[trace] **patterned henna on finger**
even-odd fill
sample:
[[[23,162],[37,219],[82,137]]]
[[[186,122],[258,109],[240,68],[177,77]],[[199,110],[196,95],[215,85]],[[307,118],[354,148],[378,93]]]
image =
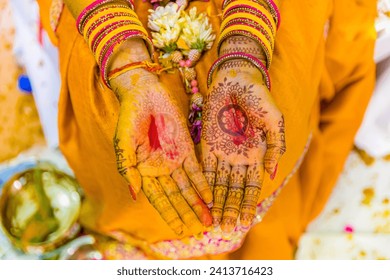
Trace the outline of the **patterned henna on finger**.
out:
[[[213,221],[213,225],[216,226],[220,225],[221,221],[222,221],[223,211],[224,206],[228,190],[228,187],[225,185],[215,185],[214,190],[214,202],[211,211]]]
[[[124,155],[124,149],[121,148],[119,144],[121,140],[115,137],[114,140],[114,147],[116,159],[116,163],[117,169],[121,176],[125,176],[127,173],[127,168],[125,164],[126,160],[125,156]]]
[[[256,164],[249,166],[247,172],[247,176],[244,197],[242,204],[240,220],[243,228],[247,228],[251,225],[256,213],[256,209],[259,198],[260,198],[263,175],[264,171],[261,170],[263,169],[262,165],[256,163]]]
[[[187,202],[182,195],[174,180],[168,176],[163,176],[158,179],[165,193],[173,207],[175,208],[181,219],[191,232],[195,233],[195,234],[199,233],[202,229],[202,225],[195,214],[190,207]]]
[[[231,169],[230,165],[225,161],[220,161],[217,171],[215,184],[214,191],[214,203],[211,212],[213,220],[213,226],[217,226],[221,223],[222,219],[223,211],[228,190],[229,178],[230,173]]]
[[[171,204],[156,178],[143,177],[143,190],[147,198],[152,205],[159,213],[168,225],[177,235],[181,236],[184,231],[184,225],[181,220],[177,213]]]
[[[209,155],[203,158],[202,163],[203,173],[210,188],[213,194],[214,184],[215,184],[217,165],[217,161],[215,157],[209,154]]]
[[[245,184],[246,178],[246,166],[236,166],[232,168],[230,176],[229,185],[229,189],[224,209],[222,222],[221,227],[223,231],[227,232],[231,232],[235,228],[239,214],[240,214],[241,205],[244,193]]]

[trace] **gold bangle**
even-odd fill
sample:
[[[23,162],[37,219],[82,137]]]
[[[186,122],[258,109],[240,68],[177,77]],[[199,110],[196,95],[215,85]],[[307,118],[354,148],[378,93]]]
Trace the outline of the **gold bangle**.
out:
[[[122,12],[129,13],[131,16],[131,10],[133,13],[135,12],[128,8],[127,9],[123,8],[113,8],[109,9],[106,9],[101,11],[96,14],[85,23],[83,30],[84,35],[84,39],[88,39],[86,37],[87,32],[94,23],[105,16],[109,15],[113,13]]]
[[[273,36],[273,33],[267,24],[261,19],[251,14],[240,12],[238,12],[230,15],[223,19],[222,24],[221,22],[220,30],[223,30],[228,22],[232,20],[240,18],[249,19],[256,22],[257,23],[262,26],[267,33],[271,36]]]
[[[116,23],[120,24],[121,23],[126,22],[128,26],[129,25],[131,24],[141,26],[142,24],[141,22],[137,20],[135,22],[134,18],[123,16],[119,17],[116,17],[106,21],[102,23],[93,30],[93,32],[89,35],[87,39],[90,49],[94,49],[92,47],[92,43],[100,38],[100,36],[96,37],[97,35],[101,35],[100,32],[104,34],[103,29],[104,31],[109,29],[113,30],[110,27]]]
[[[251,33],[255,36],[262,42],[264,43],[266,47],[268,52],[271,53],[273,52],[274,42],[274,40],[270,41],[265,37],[263,33],[253,27],[241,24],[236,24],[238,25],[233,25],[229,26],[222,31],[220,35],[220,38],[222,38],[228,33],[233,32],[231,31],[241,30],[246,31]],[[219,49],[222,42],[221,42],[219,38],[218,42],[218,49]]]
[[[245,0],[244,0],[237,2],[233,2],[226,6],[226,7],[223,11],[223,18],[224,18],[231,13],[233,13],[239,10],[249,13],[249,12],[254,13],[264,20],[270,27],[273,32],[274,36],[276,33],[277,27],[270,12],[264,7],[251,1]]]

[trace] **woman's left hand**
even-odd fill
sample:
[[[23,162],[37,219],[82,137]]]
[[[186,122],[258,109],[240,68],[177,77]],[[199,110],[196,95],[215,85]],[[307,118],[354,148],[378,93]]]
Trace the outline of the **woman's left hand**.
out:
[[[203,171],[214,194],[214,204],[212,210],[213,224],[216,228],[219,224],[224,232],[231,232],[236,226],[239,215],[242,228],[249,228],[256,213],[256,208],[260,195],[265,169],[271,176],[275,176],[278,161],[285,151],[285,135],[284,120],[282,114],[275,104],[271,95],[264,83],[261,73],[245,61],[238,60],[226,63],[217,73],[207,95],[203,112],[203,129],[201,142]]]

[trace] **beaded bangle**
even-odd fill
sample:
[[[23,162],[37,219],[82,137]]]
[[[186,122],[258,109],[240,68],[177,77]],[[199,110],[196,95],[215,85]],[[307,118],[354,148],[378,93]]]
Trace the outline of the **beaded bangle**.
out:
[[[132,20],[136,22],[141,25],[141,23],[138,19],[133,17],[133,16],[126,12],[115,12],[104,15],[100,18],[92,23],[89,28],[85,28],[84,31],[84,39],[86,40],[91,37],[94,37],[95,33],[103,26],[109,24],[110,22],[124,20],[122,19],[127,19]]]
[[[117,21],[105,26],[102,28],[99,27],[99,31],[93,38],[91,34],[91,36],[88,41],[88,44],[93,53],[95,53],[97,48],[103,39],[111,32],[115,30],[115,29],[126,25],[135,24],[135,22],[128,20],[123,20],[121,21]]]
[[[271,9],[271,13],[276,21],[277,27],[278,28],[280,27],[281,19],[280,13],[279,9],[273,0],[262,0],[266,2]]]
[[[101,34],[108,34],[108,32],[105,32],[108,28],[116,24],[119,26],[119,23],[124,22],[128,22],[128,25],[136,25],[142,27],[142,23],[136,18],[131,17],[127,14],[119,13],[118,17],[115,13],[106,16],[105,20],[99,20],[96,24],[92,25],[91,25],[89,29],[85,30],[85,39],[92,50],[95,51],[95,49],[91,48],[94,44]]]
[[[80,31],[83,35],[84,33],[85,26],[87,22],[91,21],[91,18],[95,16],[98,13],[102,11],[109,10],[113,8],[123,8],[127,9],[123,12],[118,12],[107,15],[107,17],[111,16],[115,16],[125,14],[129,15],[131,17],[138,18],[134,11],[125,6],[113,5],[111,6],[105,7],[89,14],[84,21]],[[100,18],[98,21],[101,20]],[[103,17],[102,17],[103,19],[105,18]]]
[[[234,25],[246,25],[259,30],[266,38],[269,42],[270,42],[274,41],[274,37],[267,32],[262,25],[259,25],[258,23],[248,19],[242,18],[238,18],[228,22],[228,23],[224,26],[227,27]]]
[[[85,8],[78,17],[76,23],[78,30],[84,37],[89,47],[92,51],[99,66],[102,78],[105,85],[110,88],[107,76],[107,67],[114,52],[123,42],[131,38],[139,38],[145,41],[151,57],[154,52],[154,47],[151,39],[149,38],[148,33],[138,18],[137,14],[133,11],[134,5],[133,0],[124,0],[120,2],[113,0],[97,0]],[[129,5],[123,5],[126,1]]]
[[[82,11],[77,18],[76,23],[76,25],[78,29],[80,34],[83,34],[83,25],[84,21],[89,14],[97,9],[103,5],[111,2],[115,2],[112,0],[96,0],[86,7]],[[126,0],[125,2],[130,5],[127,6],[129,9],[134,10],[134,2],[131,0]],[[116,4],[116,6],[125,7],[127,7],[125,6],[120,4]]]
[[[265,36],[258,30],[250,26],[239,24],[241,25],[231,25],[223,30],[218,41],[217,49],[218,53],[223,42],[226,38],[235,35],[243,35],[252,39],[256,41],[262,48],[266,55],[267,61],[267,69],[269,69],[272,61],[272,57],[274,42],[269,42]]]
[[[94,10],[100,6],[104,4],[113,1],[111,0],[98,0],[91,3],[91,4],[84,8],[77,18],[76,21],[76,26],[77,26],[80,33],[81,34],[82,34],[81,25],[87,15]]]
[[[118,8],[114,7],[112,8],[104,9],[100,11],[97,11],[92,17],[85,21],[83,28],[84,39],[85,38],[86,40],[88,32],[91,32],[91,27],[102,22],[103,21],[108,17],[112,17],[116,16],[120,13],[126,14],[130,15],[130,11],[133,11],[128,8]]]
[[[240,12],[235,12],[237,13],[232,13],[226,16],[223,20],[220,27],[220,30],[224,29],[226,23],[230,21],[238,18],[246,20],[252,20],[250,21],[255,22],[259,25],[263,26],[269,35],[273,35],[273,33],[271,29],[267,23],[262,20],[262,18],[260,18],[252,14],[248,13]]]
[[[107,52],[114,43],[121,40],[125,35],[130,34],[136,34],[141,37],[143,35],[141,32],[137,31],[126,30],[126,31],[121,32],[112,37],[108,42],[103,48],[99,56],[94,57],[97,58],[98,65],[101,66],[104,60],[107,53]]]
[[[124,31],[112,39],[105,47],[104,54],[103,52],[99,58],[99,63],[101,76],[104,83],[107,87],[110,87],[107,75],[107,67],[109,64],[111,58],[116,48],[120,46],[122,43],[128,39],[133,38],[143,38],[143,34],[141,32],[137,31]]]
[[[259,28],[251,26],[252,25],[247,24],[247,22],[240,22],[239,24],[235,24],[231,23],[224,28],[220,35],[221,39],[226,33],[229,33],[236,30],[240,30],[247,31],[251,33],[259,39],[263,44],[268,52],[271,53],[273,52],[274,44],[274,40],[269,41],[265,36],[259,29]],[[220,39],[218,41],[218,50],[222,42]]]
[[[100,53],[101,54],[104,47],[110,40],[118,34],[124,31],[126,31],[131,30],[128,25],[124,25],[126,26],[123,26],[116,28],[105,36],[98,45],[95,52],[96,57],[100,57]],[[143,31],[139,30],[137,31],[141,31],[141,32]]]
[[[243,13],[239,12],[241,13],[235,13],[228,16],[222,21],[220,28],[220,30],[222,30],[231,22],[232,22],[236,20],[240,20],[244,22],[250,22],[257,26],[262,28],[265,32],[264,35],[269,37],[272,36],[272,32],[268,25],[260,19],[257,17],[251,14]]]
[[[245,14],[254,16],[263,21],[264,23],[268,28],[271,32],[270,34],[274,37],[276,36],[276,32],[274,28],[275,27],[271,25],[273,24],[269,24],[269,20],[266,18],[261,14],[259,14],[253,10],[244,8],[239,8],[235,10],[232,11],[234,12],[230,12],[225,16],[227,17],[236,13],[245,13]]]
[[[279,28],[281,19],[280,14],[280,12],[277,6],[273,0],[253,0],[251,1],[261,5],[264,3],[269,8],[269,12],[271,13],[274,20],[277,26],[277,28]],[[237,1],[235,0],[224,0],[222,6],[222,7],[224,10],[226,6],[232,2]]]
[[[225,62],[232,60],[239,59],[243,59],[249,62],[255,66],[262,74],[264,77],[265,83],[268,89],[271,90],[271,83],[268,71],[264,65],[259,59],[252,55],[241,52],[234,52],[219,57],[213,64],[210,69],[208,73],[207,80],[207,85],[209,88],[212,82],[212,78],[213,74],[218,67]]]
[[[275,35],[276,33],[277,27],[274,21],[270,19],[272,18],[272,16],[268,10],[261,6],[257,6],[238,3],[233,3],[228,5],[226,9],[223,12],[223,18],[225,18],[230,15],[238,12],[249,13],[256,16],[260,18],[269,26],[272,31],[272,34]],[[250,1],[246,1],[244,2],[248,2],[252,3]]]

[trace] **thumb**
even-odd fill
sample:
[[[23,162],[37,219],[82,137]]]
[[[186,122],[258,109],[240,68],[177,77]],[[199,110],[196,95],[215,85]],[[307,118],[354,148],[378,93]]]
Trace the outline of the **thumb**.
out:
[[[139,192],[142,186],[142,181],[141,176],[139,172],[136,167],[137,163],[136,153],[137,143],[136,145],[135,127],[134,122],[136,118],[135,113],[131,110],[124,108],[122,104],[118,120],[115,136],[113,141],[115,153],[117,169],[120,175],[126,180],[129,185],[129,190],[133,199],[136,200],[137,193]]]

